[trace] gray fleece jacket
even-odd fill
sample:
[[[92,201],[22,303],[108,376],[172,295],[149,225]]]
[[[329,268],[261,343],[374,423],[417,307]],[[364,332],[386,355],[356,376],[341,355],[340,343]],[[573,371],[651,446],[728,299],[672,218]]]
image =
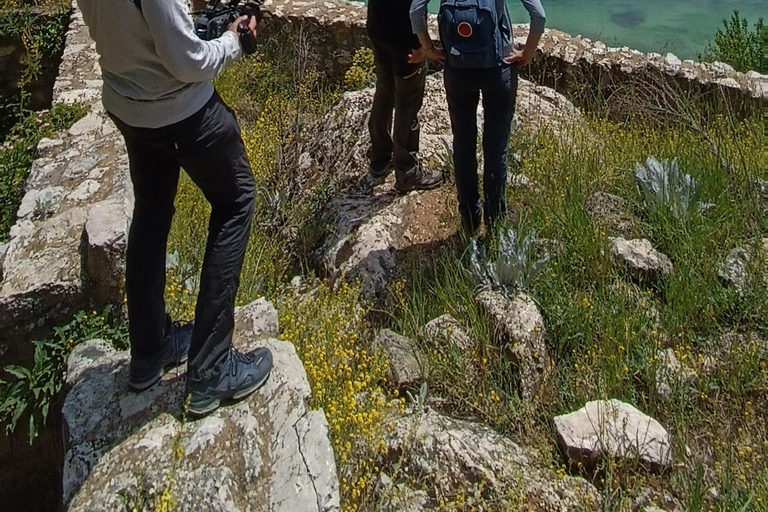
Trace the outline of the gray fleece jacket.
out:
[[[91,37],[95,41],[103,77],[103,103],[106,110],[130,126],[148,128],[158,128],[183,120],[198,111],[213,95],[212,79],[227,65],[241,56],[241,47],[237,35],[228,31],[219,40],[203,41],[196,36],[186,0],[141,0],[142,10],[138,9],[132,0],[77,0]]]

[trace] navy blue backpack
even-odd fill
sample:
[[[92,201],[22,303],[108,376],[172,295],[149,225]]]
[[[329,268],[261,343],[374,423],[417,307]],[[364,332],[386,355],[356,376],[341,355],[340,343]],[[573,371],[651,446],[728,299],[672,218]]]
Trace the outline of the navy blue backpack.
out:
[[[461,68],[489,68],[501,65],[504,54],[504,44],[501,32],[501,10],[504,4],[498,5],[505,0],[441,0],[438,16],[438,22],[440,37],[446,56],[446,62],[451,66]]]

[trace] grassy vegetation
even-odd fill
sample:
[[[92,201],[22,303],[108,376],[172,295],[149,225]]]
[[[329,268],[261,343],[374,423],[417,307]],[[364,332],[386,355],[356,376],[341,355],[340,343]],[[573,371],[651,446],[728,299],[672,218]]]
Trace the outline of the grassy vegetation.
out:
[[[291,189],[290,162],[301,124],[284,120],[315,119],[337,95],[319,85],[304,98],[291,71],[279,79],[280,64],[259,62],[247,61],[223,75],[218,86],[239,114],[257,181],[271,200],[262,196],[239,300],[242,304],[263,293],[280,303],[283,337],[295,343],[308,369],[316,404],[328,414],[341,475],[344,510],[373,509],[366,489],[376,471],[375,442],[380,420],[376,413],[387,395],[380,356],[370,350],[373,328],[387,326],[420,340],[424,323],[447,312],[460,320],[480,343],[477,353],[435,351],[423,344],[431,360],[430,395],[442,397],[452,413],[486,422],[501,432],[540,451],[542,460],[563,474],[580,472],[567,464],[555,446],[552,416],[579,408],[589,399],[616,398],[628,401],[660,421],[673,435],[676,465],[669,475],[654,475],[611,461],[586,476],[601,489],[606,510],[629,510],[632,499],[649,487],[656,498],[671,492],[690,510],[759,510],[768,505],[768,429],[765,422],[768,405],[768,295],[760,274],[765,255],[757,256],[749,283],[741,294],[718,281],[717,268],[733,246],[746,244],[760,254],[760,239],[768,235],[768,222],[754,191],[753,180],[766,177],[765,136],[759,119],[736,120],[727,114],[713,117],[704,125],[665,124],[639,116],[620,124],[593,113],[584,125],[559,136],[545,130],[536,135],[516,134],[512,142],[523,163],[511,165],[531,178],[534,187],[509,190],[509,203],[519,212],[518,233],[535,229],[539,237],[559,241],[562,247],[530,289],[545,314],[551,352],[556,363],[556,394],[540,401],[522,402],[514,365],[503,357],[472,297],[475,283],[469,274],[466,246],[454,238],[409,254],[402,262],[400,279],[390,287],[386,307],[373,324],[356,304],[354,287],[332,288],[323,283],[316,295],[298,299],[286,291],[288,278],[298,271],[312,276],[309,253],[323,227],[313,226],[311,241],[301,239],[334,186],[322,176],[316,188]],[[584,203],[598,191],[614,193],[629,201],[635,235],[648,238],[674,262],[674,273],[654,285],[641,285],[610,263],[607,249],[611,226],[588,217]],[[699,181],[701,199],[715,204],[710,210],[681,217],[646,206],[634,181],[633,169],[648,157],[677,160],[681,170]],[[181,186],[176,227],[171,243],[190,272],[198,268],[206,209],[187,181]],[[671,399],[662,399],[654,388],[659,350],[671,347],[684,365],[696,373],[692,382],[675,387]],[[442,502],[445,508],[460,510],[463,497]],[[378,397],[359,403],[359,396]],[[351,75],[348,83],[363,82]]]
[[[22,70],[14,91],[4,91],[0,93],[0,242],[6,241],[9,229],[15,221],[16,213],[22,198],[27,175],[34,159],[37,144],[41,137],[49,136],[56,131],[67,128],[86,113],[82,106],[57,106],[50,111],[41,114],[30,111],[32,86],[42,73],[44,60],[49,59],[62,49],[71,4],[64,0],[1,0],[0,5],[0,37],[19,37],[23,44],[25,52],[21,62]]]
[[[519,170],[532,179],[536,188],[511,191],[509,200],[520,213],[519,229],[535,228],[541,237],[559,240],[564,247],[533,286],[532,293],[542,306],[550,336],[550,348],[556,360],[557,394],[551,403],[520,403],[513,367],[501,356],[472,300],[473,281],[465,271],[464,246],[443,247],[430,258],[438,263],[429,265],[414,257],[393,295],[393,325],[399,330],[416,337],[426,321],[448,312],[470,328],[483,347],[478,354],[433,355],[432,386],[466,416],[481,418],[499,430],[550,453],[558,461],[550,418],[582,406],[587,400],[616,398],[628,401],[659,420],[672,433],[678,465],[669,479],[657,479],[613,464],[601,468],[596,479],[609,510],[623,510],[629,498],[646,487],[672,490],[690,510],[757,510],[768,503],[765,482],[768,475],[768,433],[765,422],[753,420],[768,415],[768,344],[764,341],[768,328],[768,293],[758,264],[743,296],[719,283],[716,269],[735,245],[752,246],[768,233],[765,216],[753,192],[752,181],[765,174],[764,133],[756,119],[734,124],[721,120],[712,124],[706,134],[634,123],[616,124],[596,117],[565,139],[543,132],[527,147],[516,148],[526,156]],[[609,226],[591,220],[583,208],[589,196],[598,191],[612,192],[630,201],[638,220],[637,231],[671,258],[676,268],[671,276],[654,286],[640,286],[611,264],[608,255]],[[633,180],[633,167],[649,155],[678,159],[682,168],[700,181],[704,198],[715,203],[714,209],[685,221],[644,208]],[[697,373],[693,382],[675,389],[671,401],[660,400],[654,389],[658,350],[671,346],[680,360]],[[726,161],[733,166],[727,174],[711,150],[710,141],[716,140]],[[720,364],[707,372],[702,358],[714,352]],[[719,341],[731,333],[742,333],[745,339],[735,343]],[[706,491],[714,486],[720,497],[712,501]]]
[[[63,386],[66,360],[72,349],[79,343],[94,339],[103,339],[119,349],[127,348],[127,327],[121,316],[115,315],[111,308],[106,308],[103,312],[79,311],[67,325],[55,328],[55,333],[51,338],[33,341],[34,351],[34,364],[29,368],[16,365],[6,366],[0,376],[0,423],[8,434],[13,434],[18,429],[28,434],[29,444],[33,443],[39,431],[44,428],[56,404]]]
[[[69,128],[72,124],[85,115],[87,108],[81,105],[66,106],[57,104],[51,111],[40,113],[29,113],[18,121],[13,127],[5,144],[0,147],[0,242],[6,241],[10,229],[16,220],[16,214],[24,193],[27,176],[36,157],[36,151],[37,145],[41,138],[49,136],[58,131]]]

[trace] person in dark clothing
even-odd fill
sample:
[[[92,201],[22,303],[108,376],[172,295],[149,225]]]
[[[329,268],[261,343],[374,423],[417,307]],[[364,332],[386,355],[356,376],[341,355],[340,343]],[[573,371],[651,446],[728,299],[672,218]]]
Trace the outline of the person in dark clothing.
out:
[[[418,189],[430,189],[439,186],[442,181],[442,173],[429,174],[422,166],[418,157],[420,128],[418,114],[423,100],[426,72],[424,57],[418,37],[412,33],[409,13],[411,0],[370,0],[368,6],[367,29],[372,42],[377,83],[369,121],[371,144],[368,154],[370,160],[369,173],[374,180],[384,179],[394,167],[396,176],[395,187],[400,193]]]
[[[244,398],[266,382],[273,366],[272,353],[264,346],[243,354],[232,346],[235,300],[254,210],[255,184],[235,115],[216,92],[211,79],[243,53],[237,27],[242,21],[256,38],[256,19],[240,16],[219,39],[204,41],[196,36],[186,0],[155,0],[108,2],[97,0],[77,0],[90,35],[95,42],[103,77],[103,106],[125,139],[135,200],[126,253],[126,290],[131,356],[127,386],[137,392],[151,388],[167,369],[187,362],[188,412],[193,415],[209,414],[227,400]],[[174,200],[182,167],[212,205],[194,324],[176,325],[167,316],[164,301],[166,246],[174,212]]]
[[[465,232],[475,234],[483,217],[488,228],[506,219],[507,211],[505,193],[509,139],[515,107],[519,68],[528,64],[534,55],[545,25],[545,13],[540,0],[520,0],[530,15],[530,29],[523,49],[515,49],[509,8],[505,0],[440,1],[440,34],[442,49],[436,45],[427,30],[427,6],[430,0],[413,0],[411,10],[412,28],[419,38],[426,57],[445,63],[444,78],[446,95],[453,133],[453,155],[459,210]],[[484,110],[483,150],[484,156],[483,203],[478,192],[477,157],[477,112],[481,94]],[[475,8],[475,17],[468,15]]]

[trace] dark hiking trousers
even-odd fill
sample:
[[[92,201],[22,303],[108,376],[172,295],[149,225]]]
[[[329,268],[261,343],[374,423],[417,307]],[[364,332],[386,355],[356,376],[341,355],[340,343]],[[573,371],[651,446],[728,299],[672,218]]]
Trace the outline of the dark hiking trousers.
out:
[[[375,70],[377,79],[373,103],[369,120],[369,130],[371,138],[371,147],[368,153],[372,168],[378,171],[383,170],[393,158],[396,168],[406,171],[412,169],[417,163],[419,144],[420,126],[418,120],[418,113],[422,105],[426,73],[424,63],[408,64],[408,56],[412,50],[409,45],[397,45],[373,40]]]
[[[507,158],[511,124],[514,113],[518,79],[516,65],[482,69],[469,69],[457,68],[446,65],[444,72],[445,88],[453,135],[454,167],[458,198],[459,211],[464,219],[471,219],[476,222],[479,218],[481,207],[478,185],[476,144],[477,138],[477,109],[481,92],[484,111],[483,134],[482,141],[484,157],[483,185],[486,225],[491,225],[505,216],[507,211],[505,192],[507,173]]]
[[[196,309],[195,323],[189,354],[189,375],[196,378],[205,377],[224,353],[230,348],[234,325],[234,305],[254,208],[254,181],[235,116],[215,92],[206,105],[199,111],[185,120],[165,127],[153,129],[131,127],[112,116],[126,143],[135,198],[133,217],[129,233],[126,263],[126,286],[131,354],[132,358],[145,359],[155,358],[161,349],[166,323],[164,296],[165,278],[166,246],[174,210],[174,203],[181,166],[201,190],[212,207]]]

